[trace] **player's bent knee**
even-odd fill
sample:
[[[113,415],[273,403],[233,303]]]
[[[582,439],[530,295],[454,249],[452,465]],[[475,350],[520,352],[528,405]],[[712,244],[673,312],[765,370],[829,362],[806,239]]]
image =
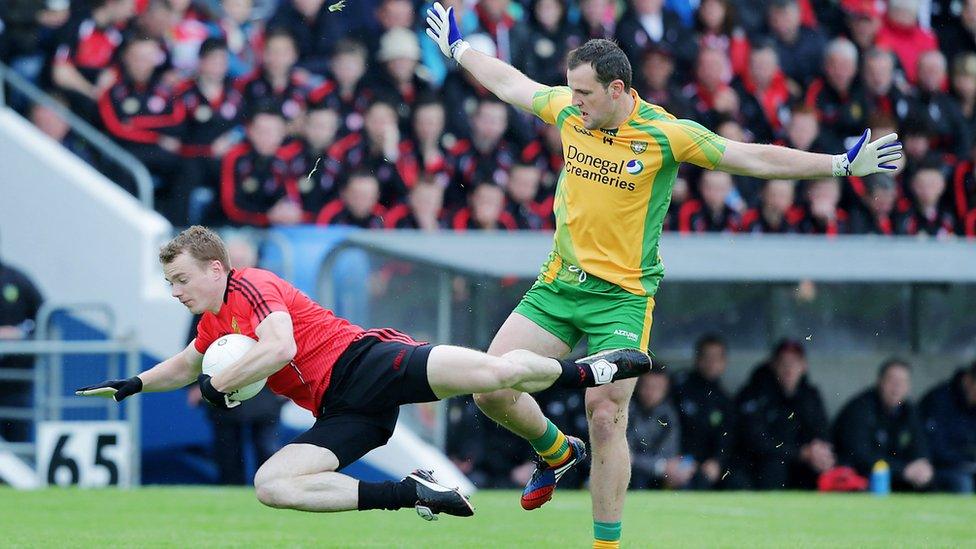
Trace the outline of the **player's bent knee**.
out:
[[[255,482],[255,491],[257,499],[264,505],[274,508],[288,508],[287,493],[287,480],[281,479],[259,481],[256,477]]]
[[[627,423],[627,407],[619,405],[611,400],[602,400],[587,406],[591,436],[594,439],[601,440],[607,440],[614,436],[619,431],[625,431]]]
[[[474,393],[473,398],[477,406],[483,411],[487,413],[491,413],[497,411],[502,411],[514,405],[517,399],[518,393],[509,389],[501,389],[501,390],[475,394]]]

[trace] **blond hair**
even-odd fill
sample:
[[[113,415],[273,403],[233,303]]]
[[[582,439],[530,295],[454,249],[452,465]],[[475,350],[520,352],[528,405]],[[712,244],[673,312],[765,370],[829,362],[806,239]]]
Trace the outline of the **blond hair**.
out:
[[[214,260],[220,261],[227,270],[231,269],[227,248],[219,235],[210,229],[199,225],[194,225],[184,230],[160,249],[159,258],[161,264],[166,265],[170,263],[179,255],[184,252],[189,253],[193,258],[202,263],[207,263]]]

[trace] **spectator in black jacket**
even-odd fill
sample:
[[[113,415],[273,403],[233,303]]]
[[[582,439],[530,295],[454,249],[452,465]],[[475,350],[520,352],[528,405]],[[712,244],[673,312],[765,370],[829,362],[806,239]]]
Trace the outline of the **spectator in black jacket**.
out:
[[[708,334],[701,337],[695,344],[695,366],[693,370],[682,372],[675,376],[672,392],[672,399],[678,409],[681,427],[681,453],[692,457],[700,465],[691,485],[695,488],[706,488],[714,486],[719,482],[731,456],[732,442],[732,401],[719,380],[727,368],[727,345],[721,337],[714,334]]]
[[[683,488],[692,480],[698,465],[689,457],[679,455],[681,429],[678,414],[668,397],[669,381],[665,367],[656,362],[649,372],[640,377],[630,407],[630,420],[627,430],[627,436],[632,454],[632,464],[631,487],[636,489],[659,488]]]
[[[935,476],[937,489],[953,492],[972,494],[976,485],[976,360],[968,368],[957,371],[951,379],[933,388],[922,400],[920,406],[931,454],[936,470]]]
[[[329,66],[328,60],[337,41],[344,37],[348,30],[343,23],[345,18],[341,13],[331,13],[323,0],[292,0],[281,2],[267,25],[267,29],[285,29],[293,38],[298,51],[298,66],[316,74],[324,74]]]
[[[869,476],[876,462],[884,460],[890,468],[893,489],[898,490],[920,490],[928,486],[933,476],[933,469],[928,457],[928,446],[919,416],[914,406],[908,399],[911,389],[910,366],[905,360],[890,359],[881,364],[876,386],[868,389],[856,396],[844,406],[834,422],[833,436],[839,463],[855,468],[861,475]]]
[[[662,42],[666,42],[672,51],[677,62],[679,73],[686,74],[692,69],[697,53],[698,46],[690,29],[684,26],[679,16],[670,10],[664,9],[664,0],[630,0],[630,7],[621,18],[616,30],[616,38],[621,48],[631,60],[639,60],[645,49]]]
[[[737,466],[732,468],[729,481],[733,486],[763,490],[786,488],[813,488],[819,474],[833,467],[835,463],[835,457],[828,439],[828,421],[820,391],[806,378],[807,364],[804,347],[795,340],[783,340],[776,347],[769,362],[759,366],[736,398],[736,430]]]

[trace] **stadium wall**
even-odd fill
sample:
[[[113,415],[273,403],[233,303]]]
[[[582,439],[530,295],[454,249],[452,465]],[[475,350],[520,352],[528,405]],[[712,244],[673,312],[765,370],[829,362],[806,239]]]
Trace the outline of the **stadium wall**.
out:
[[[84,162],[63,148],[10,109],[0,108],[0,258],[28,273],[38,285],[48,302],[102,302],[111,306],[116,315],[116,335],[135,334],[144,352],[158,357],[171,355],[183,346],[190,316],[170,295],[156,257],[158,248],[171,234],[172,226],[157,213],[145,210],[138,201]]]

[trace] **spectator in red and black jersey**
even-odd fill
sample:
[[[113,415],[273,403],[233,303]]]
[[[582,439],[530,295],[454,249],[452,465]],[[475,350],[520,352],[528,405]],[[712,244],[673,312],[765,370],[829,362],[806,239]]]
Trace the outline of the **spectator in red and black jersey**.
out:
[[[805,214],[800,222],[799,231],[803,233],[829,235],[846,234],[851,232],[850,220],[848,213],[839,207],[841,195],[840,181],[833,177],[810,181],[807,185],[807,201]]]
[[[312,104],[306,114],[303,129],[303,137],[294,142],[300,151],[291,164],[292,174],[296,179],[303,209],[309,216],[314,216],[329,202],[337,198],[339,189],[335,178],[325,172],[322,164],[327,161],[328,150],[335,142],[339,124],[338,113],[322,104]]]
[[[942,200],[946,187],[946,181],[941,168],[938,164],[933,163],[921,167],[913,175],[911,181],[911,189],[914,196],[913,205],[902,221],[901,233],[910,235],[923,234],[943,238],[954,235],[956,231],[956,218],[947,208],[942,207]]]
[[[401,130],[405,131],[409,129],[412,108],[416,105],[419,99],[432,93],[432,86],[417,74],[421,52],[418,38],[415,32],[404,28],[396,28],[386,32],[382,37],[376,59],[379,65],[378,70],[373,81],[373,86],[380,97],[396,106]]]
[[[863,95],[854,85],[858,62],[858,53],[854,44],[845,38],[836,38],[828,44],[824,57],[823,76],[813,81],[806,90],[805,105],[817,109],[825,142],[832,150],[845,148],[845,139],[861,134],[868,114]]]
[[[768,5],[767,20],[772,39],[776,44],[780,67],[788,77],[803,87],[808,85],[821,68],[826,39],[822,31],[802,23],[800,6],[796,0],[774,0]]]
[[[340,225],[353,226],[368,229],[384,228],[384,209],[378,202],[380,195],[380,183],[369,171],[358,170],[350,174],[340,193],[340,197],[327,204],[319,213],[316,219],[316,225]]]
[[[743,215],[740,230],[744,232],[763,233],[794,233],[799,232],[799,224],[802,218],[802,211],[794,207],[795,181],[789,180],[768,180],[763,187],[760,206],[746,211]]]
[[[907,117],[913,106],[913,99],[896,85],[894,80],[895,62],[895,56],[891,51],[875,48],[871,48],[864,53],[861,80],[863,84],[865,100],[870,115],[879,114],[891,116],[899,120],[903,120]]]
[[[680,87],[673,82],[674,68],[673,54],[666,44],[658,44],[646,50],[642,57],[638,72],[635,76],[635,85],[641,98],[651,103],[661,106],[678,118],[687,118],[691,113],[691,108]]]
[[[444,133],[445,123],[445,113],[443,105],[433,98],[426,98],[417,103],[413,110],[412,134],[399,144],[400,160],[398,164],[399,172],[407,186],[411,187],[423,176],[429,177],[444,189],[450,184],[452,166],[448,144],[453,145],[456,141],[453,135]]]
[[[896,205],[898,194],[894,178],[891,174],[880,173],[864,177],[863,182],[866,188],[866,208],[856,209],[851,213],[851,224],[852,232],[862,234],[894,235],[902,228],[901,215],[896,210]]]
[[[183,104],[175,100],[172,89],[165,85],[155,72],[161,51],[157,41],[144,37],[133,37],[122,48],[122,68],[119,80],[102,94],[97,103],[103,126],[114,139],[143,163],[163,183],[156,187],[157,209],[174,222],[179,221],[177,204],[185,200],[186,196],[176,196],[172,185],[182,165],[178,154],[181,144],[177,137],[185,112]]]
[[[946,92],[947,76],[946,58],[937,50],[922,53],[918,58],[917,73],[917,99],[920,109],[930,119],[935,138],[931,146],[964,158],[969,153],[973,138],[956,99]]]
[[[279,29],[292,38],[296,51],[297,66],[316,74],[325,74],[329,66],[328,58],[337,42],[350,30],[344,27],[345,16],[340,12],[330,12],[324,0],[286,0],[281,2],[267,24],[270,35],[271,29]]]
[[[478,230],[505,230],[512,231],[518,229],[516,222],[512,216],[505,209],[505,193],[501,187],[489,181],[484,181],[477,184],[468,195],[468,206],[457,211],[452,220],[451,226],[455,231]]]
[[[224,221],[212,205],[216,205],[215,197],[219,194],[220,160],[227,151],[242,138],[240,127],[243,120],[245,106],[242,95],[234,86],[228,75],[228,50],[222,39],[209,38],[200,46],[198,74],[196,78],[182,82],[176,89],[177,100],[185,111],[180,134],[182,142],[179,154],[184,158],[184,173],[178,184],[180,189],[177,193],[189,198],[190,193],[197,193],[192,199],[197,204],[193,220],[186,219],[186,214],[180,214],[184,219],[178,225],[189,225],[197,222],[218,223]],[[181,205],[188,205],[187,198],[181,198]]]
[[[933,143],[938,141],[931,118],[928,114],[919,110],[912,113],[906,118],[899,132],[904,148],[904,168],[901,174],[901,180],[908,189],[903,189],[908,197],[912,196],[909,184],[912,180],[916,171],[927,165],[939,165],[948,178],[950,168],[955,162],[955,157],[947,152],[933,149]]]
[[[534,80],[548,86],[565,85],[566,60],[567,53],[583,43],[582,31],[576,26],[570,23],[567,18],[567,0],[533,0],[530,5],[528,48],[526,55],[525,74]]]
[[[701,198],[689,200],[683,204],[679,212],[678,230],[683,233],[720,232],[731,232],[736,230],[741,222],[741,216],[727,204],[733,189],[732,177],[727,173],[719,171],[703,171],[700,176],[698,188]]]
[[[545,194],[554,194],[557,177],[561,171],[564,163],[561,139],[557,125],[544,124],[540,131],[540,137],[529,142],[523,149],[520,155],[520,161],[524,163],[530,163],[541,169],[543,174],[542,183]]]
[[[301,208],[299,193],[289,164],[299,152],[297,147],[283,145],[287,129],[286,123],[280,112],[280,107],[271,100],[266,99],[256,103],[247,123],[247,140],[232,148],[223,158],[221,174],[221,204],[228,219],[234,224],[258,226],[297,224],[308,220]]]
[[[551,201],[538,202],[537,198],[539,194],[542,175],[542,170],[531,164],[517,163],[511,169],[505,190],[508,198],[506,209],[516,222],[518,228],[524,230],[541,230],[550,228],[554,226],[554,220]]]
[[[313,103],[322,103],[341,114],[340,136],[362,131],[365,113],[370,104],[374,101],[376,95],[371,86],[364,80],[367,66],[367,48],[359,42],[349,39],[343,39],[336,44],[330,66],[332,78],[328,79],[309,94],[309,100]]]
[[[428,175],[421,175],[410,191],[406,204],[400,204],[388,210],[384,216],[385,227],[389,229],[416,229],[431,231],[446,228],[446,224],[443,218],[443,202],[444,188]]]
[[[788,103],[792,95],[787,78],[780,68],[775,47],[771,41],[760,41],[755,44],[748,58],[748,71],[734,84],[741,101],[740,112],[745,124],[751,129],[757,142],[769,142],[782,133],[783,123],[787,116]]]
[[[108,70],[114,62],[116,50],[122,43],[122,27],[134,14],[134,0],[92,0],[88,3],[91,13],[82,12],[67,23],[62,30],[62,38],[52,61],[51,78],[54,85],[66,94],[73,110],[92,121],[96,119],[96,103],[102,92],[114,82],[115,75]]]
[[[211,14],[200,4],[195,3],[194,0],[166,0],[173,13],[164,43],[167,47],[172,66],[183,76],[188,77],[196,72],[198,60],[198,52],[202,44],[211,34]]]
[[[306,108],[311,88],[307,73],[295,66],[298,54],[294,39],[286,29],[269,29],[265,38],[261,69],[236,81],[235,85],[243,95],[246,104],[252,104],[263,99],[271,99],[280,105],[283,117],[290,125],[290,133],[295,131]]]
[[[408,164],[407,160],[400,157],[400,136],[396,113],[392,105],[383,101],[375,101],[366,112],[364,131],[350,134],[341,139],[330,147],[321,167],[324,171],[320,185],[330,188],[336,186],[342,187],[344,174],[351,170],[367,170],[375,176],[380,186],[380,203],[387,208],[405,200],[408,188],[400,172],[402,166]]]
[[[744,30],[737,25],[735,7],[734,3],[729,0],[704,0],[700,4],[695,16],[695,28],[700,47],[711,47],[725,51],[730,61],[733,74],[739,77],[744,77],[748,69],[750,46]]]
[[[955,167],[952,178],[951,201],[954,207],[953,211],[960,221],[964,222],[963,232],[969,234],[966,225],[970,212],[976,211],[976,164],[972,153],[967,159],[958,163]]]
[[[694,82],[684,87],[683,93],[692,110],[692,118],[708,127],[715,127],[722,117],[730,117],[735,118],[739,116],[740,101],[736,92],[729,84],[731,77],[731,70],[728,59],[724,52],[718,49],[705,47],[700,50],[695,71],[696,78]]]
[[[488,181],[503,187],[507,182],[508,172],[516,159],[515,148],[507,141],[503,139],[508,123],[508,110],[506,105],[497,100],[487,99],[479,104],[473,120],[473,129],[471,139],[461,139],[450,151],[454,161],[453,175],[454,179],[445,196],[445,202],[449,208],[465,204],[467,195],[477,182]]]

